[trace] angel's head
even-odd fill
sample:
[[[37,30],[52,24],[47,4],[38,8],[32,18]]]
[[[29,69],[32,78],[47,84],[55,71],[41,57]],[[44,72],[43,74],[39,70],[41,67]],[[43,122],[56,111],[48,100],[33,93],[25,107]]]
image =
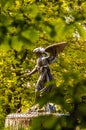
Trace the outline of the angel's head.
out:
[[[42,55],[45,51],[45,49],[41,47],[37,47],[39,48],[35,48],[33,51],[36,55],[38,57]]]

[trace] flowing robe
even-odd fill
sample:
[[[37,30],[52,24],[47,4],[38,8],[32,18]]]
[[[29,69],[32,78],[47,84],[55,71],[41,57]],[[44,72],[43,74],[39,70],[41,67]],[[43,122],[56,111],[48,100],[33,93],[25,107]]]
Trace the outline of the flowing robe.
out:
[[[56,57],[49,58],[49,56],[43,57],[44,56],[40,56],[37,60],[37,65],[36,63],[35,69],[39,72],[39,76],[38,80],[36,84],[36,90],[35,88],[36,92],[41,92],[42,93],[46,91],[51,92],[49,91],[53,91],[51,90],[55,88],[55,86],[54,79],[50,71],[49,64],[55,61]]]

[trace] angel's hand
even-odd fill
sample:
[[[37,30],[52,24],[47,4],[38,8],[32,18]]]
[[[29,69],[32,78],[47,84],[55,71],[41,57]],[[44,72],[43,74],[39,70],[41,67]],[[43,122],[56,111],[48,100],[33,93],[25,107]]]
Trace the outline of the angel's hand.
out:
[[[30,71],[29,73],[26,73],[23,75],[24,77],[29,76],[31,75]]]

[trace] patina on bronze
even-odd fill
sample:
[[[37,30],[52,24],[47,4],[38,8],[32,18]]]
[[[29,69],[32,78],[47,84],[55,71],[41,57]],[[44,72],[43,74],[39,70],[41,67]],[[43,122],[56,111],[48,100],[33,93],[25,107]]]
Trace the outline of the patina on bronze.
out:
[[[66,45],[66,42],[60,42],[62,43],[57,43],[47,46],[45,49],[41,47],[36,48],[33,50],[33,54],[34,52],[37,58],[37,62],[35,67],[32,71],[27,74],[29,76],[33,74],[38,71],[39,72],[39,76],[38,80],[36,84],[35,90],[36,94],[36,98],[40,96],[41,96],[41,94],[47,91],[47,92],[51,92],[56,86],[54,80],[54,79],[50,71],[49,64],[54,63],[52,62],[56,61],[58,54],[63,51]]]

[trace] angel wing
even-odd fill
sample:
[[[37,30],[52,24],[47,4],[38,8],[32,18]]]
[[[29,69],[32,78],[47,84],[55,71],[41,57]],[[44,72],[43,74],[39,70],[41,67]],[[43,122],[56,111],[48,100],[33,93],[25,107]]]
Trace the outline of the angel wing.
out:
[[[45,51],[49,53],[50,55],[48,59],[50,63],[52,63],[56,60],[56,56],[58,56],[58,54],[62,52],[64,49],[67,43],[68,42],[59,42],[61,43],[57,43],[47,46],[45,49]]]

